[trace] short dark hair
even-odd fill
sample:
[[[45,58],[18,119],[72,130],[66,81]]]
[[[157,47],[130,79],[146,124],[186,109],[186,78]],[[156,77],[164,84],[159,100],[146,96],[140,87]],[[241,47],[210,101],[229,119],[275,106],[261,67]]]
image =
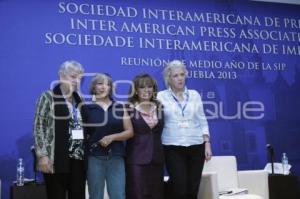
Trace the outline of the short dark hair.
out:
[[[153,95],[150,101],[155,102],[158,106],[158,102],[156,98],[158,90],[157,82],[156,81],[153,77],[146,73],[143,73],[136,76],[135,77],[132,82],[131,86],[129,90],[129,94],[128,101],[133,104],[134,104],[139,101],[137,91],[141,86],[149,86],[153,87]]]

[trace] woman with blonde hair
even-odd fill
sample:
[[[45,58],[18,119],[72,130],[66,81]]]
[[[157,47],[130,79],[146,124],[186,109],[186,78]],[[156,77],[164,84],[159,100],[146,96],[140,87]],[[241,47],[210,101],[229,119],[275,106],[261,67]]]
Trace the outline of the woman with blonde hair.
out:
[[[85,125],[85,130],[87,137],[87,154],[88,164],[87,177],[90,199],[103,199],[105,183],[106,183],[107,191],[110,199],[125,199],[125,168],[124,164],[125,148],[125,143],[123,142],[133,136],[133,131],[131,122],[127,112],[123,104],[113,100],[113,82],[111,77],[107,74],[99,73],[92,79],[90,92],[94,97],[94,101],[86,106],[86,111],[87,113],[84,119]]]
[[[211,150],[208,124],[204,113],[202,101],[199,93],[195,90],[187,89],[186,84],[187,71],[185,66],[180,60],[174,60],[167,64],[164,70],[164,78],[167,89],[158,93],[157,97],[164,106],[165,123],[162,135],[162,141],[164,148],[166,163],[166,168],[169,174],[168,193],[170,199],[197,199],[198,189],[200,184],[203,167],[205,159],[210,160],[212,154]]]

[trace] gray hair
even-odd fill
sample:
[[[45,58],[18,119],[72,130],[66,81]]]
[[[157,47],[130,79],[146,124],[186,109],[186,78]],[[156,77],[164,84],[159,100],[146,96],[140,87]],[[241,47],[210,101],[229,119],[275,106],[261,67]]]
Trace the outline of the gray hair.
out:
[[[78,62],[73,60],[70,60],[63,62],[60,67],[59,72],[58,71],[59,76],[68,74],[71,71],[78,71],[83,74],[84,72],[83,66]]]
[[[108,84],[110,87],[111,88],[109,94],[109,96],[112,100],[113,90],[113,81],[110,75],[105,73],[98,73],[92,78],[90,86],[90,94],[95,95],[93,94],[97,94],[95,92],[95,88],[98,82],[104,82],[102,81],[107,80]]]
[[[164,81],[165,83],[165,85],[168,89],[170,86],[170,79],[171,71],[178,68],[182,69],[185,73],[187,76],[187,70],[185,65],[182,61],[178,60],[174,60],[168,63],[167,64],[163,72]]]

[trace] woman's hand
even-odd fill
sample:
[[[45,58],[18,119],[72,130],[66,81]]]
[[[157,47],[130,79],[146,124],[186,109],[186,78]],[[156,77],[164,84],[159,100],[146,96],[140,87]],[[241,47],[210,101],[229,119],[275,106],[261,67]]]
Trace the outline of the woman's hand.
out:
[[[211,145],[210,142],[206,141],[205,144],[205,160],[208,161],[211,159],[212,155]]]
[[[100,140],[99,141],[99,142],[102,147],[106,147],[111,144],[114,140],[114,136],[112,135],[107,135],[109,136],[105,136]]]
[[[43,157],[39,157],[38,160],[38,166],[39,170],[43,172],[44,173],[53,173],[53,167],[48,156],[41,156]]]

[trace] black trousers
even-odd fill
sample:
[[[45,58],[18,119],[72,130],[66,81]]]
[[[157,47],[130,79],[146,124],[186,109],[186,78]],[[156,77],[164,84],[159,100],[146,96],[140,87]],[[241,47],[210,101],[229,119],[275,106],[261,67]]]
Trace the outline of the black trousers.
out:
[[[181,146],[177,146],[165,145],[164,147],[166,162],[166,168],[169,175],[169,181],[167,185],[166,196],[167,194],[167,199],[197,199],[197,196],[202,174],[203,167],[205,158],[205,149],[204,143],[200,145],[194,145],[187,147]]]
[[[71,159],[70,165],[70,172],[68,173],[64,173],[44,174],[43,173],[46,186],[47,198],[48,199],[85,199],[85,190],[86,176],[85,172],[84,161]]]

